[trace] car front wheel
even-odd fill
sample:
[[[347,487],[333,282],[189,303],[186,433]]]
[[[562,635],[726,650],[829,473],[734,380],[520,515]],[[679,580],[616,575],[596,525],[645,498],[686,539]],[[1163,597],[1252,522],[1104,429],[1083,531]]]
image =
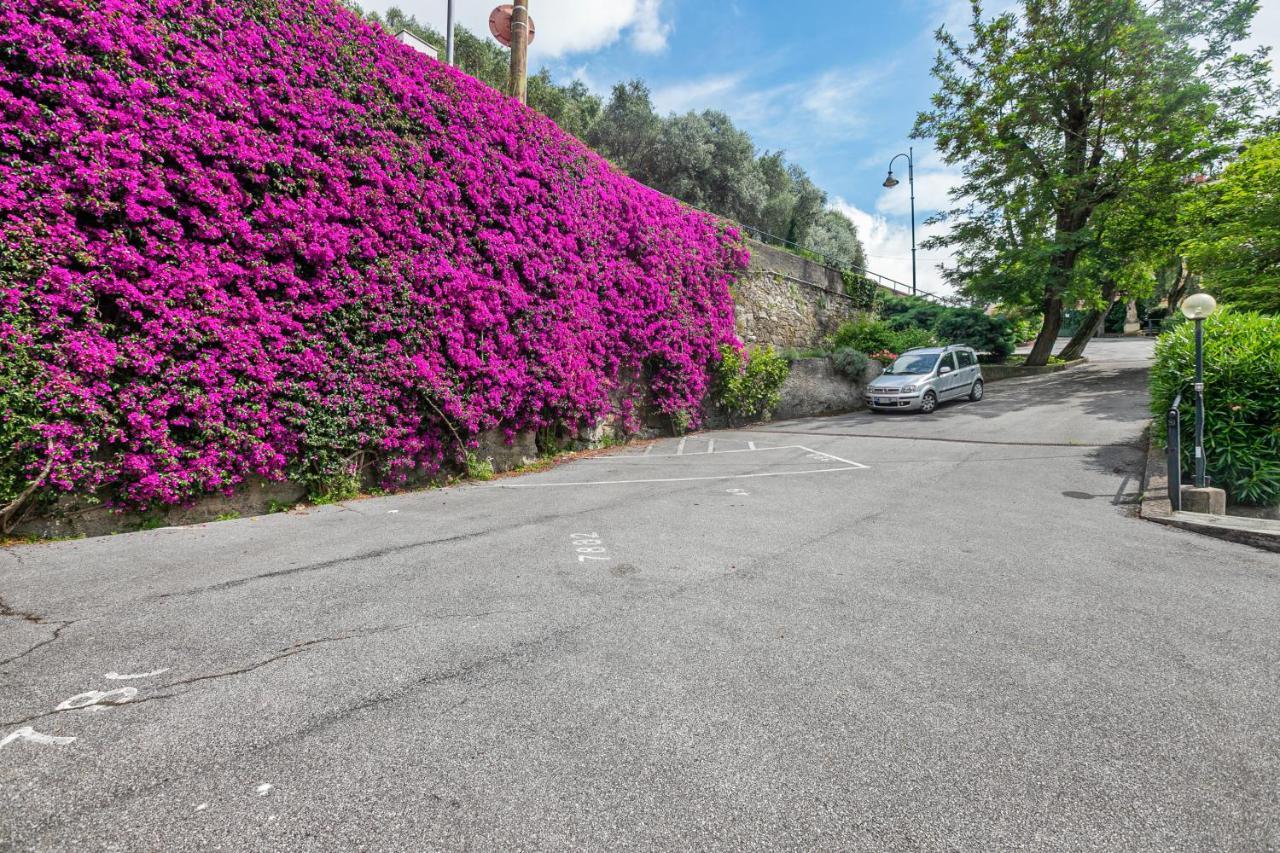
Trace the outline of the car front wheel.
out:
[[[969,396],[970,401],[979,401],[983,398],[984,392],[984,381],[980,379],[974,383]]]
[[[924,395],[921,402],[921,411],[926,414],[932,413],[936,409],[938,400],[934,391],[927,391]]]

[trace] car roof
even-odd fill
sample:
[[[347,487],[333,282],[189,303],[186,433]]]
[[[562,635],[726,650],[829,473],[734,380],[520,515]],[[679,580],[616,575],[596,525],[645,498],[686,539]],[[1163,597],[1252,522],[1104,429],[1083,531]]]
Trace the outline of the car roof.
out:
[[[949,345],[942,347],[927,347],[913,348],[906,350],[903,354],[909,353],[932,354],[942,354],[953,351],[962,350],[971,350],[972,348],[966,345]]]

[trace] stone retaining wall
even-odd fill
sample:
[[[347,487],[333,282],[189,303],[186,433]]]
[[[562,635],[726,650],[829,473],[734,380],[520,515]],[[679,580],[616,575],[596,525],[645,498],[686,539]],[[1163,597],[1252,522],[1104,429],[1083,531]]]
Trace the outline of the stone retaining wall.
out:
[[[733,288],[737,331],[741,340],[750,346],[765,345],[802,348],[821,347],[842,323],[860,314],[853,300],[844,295],[842,275],[839,271],[756,241],[748,241],[752,265]]]

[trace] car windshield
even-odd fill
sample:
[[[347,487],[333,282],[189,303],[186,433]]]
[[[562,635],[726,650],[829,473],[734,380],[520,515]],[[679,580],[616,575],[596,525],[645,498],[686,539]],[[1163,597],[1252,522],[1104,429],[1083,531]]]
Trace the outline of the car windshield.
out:
[[[931,373],[936,365],[939,357],[937,354],[923,354],[907,354],[897,358],[884,373],[891,375],[923,375]]]

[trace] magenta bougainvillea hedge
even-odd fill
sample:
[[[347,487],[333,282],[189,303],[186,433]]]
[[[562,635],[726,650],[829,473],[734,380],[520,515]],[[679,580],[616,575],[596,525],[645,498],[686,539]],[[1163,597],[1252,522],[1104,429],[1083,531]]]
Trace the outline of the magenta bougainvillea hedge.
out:
[[[483,430],[587,425],[627,416],[645,393],[666,414],[696,418],[721,343],[736,344],[729,284],[748,258],[735,231],[627,178],[549,121],[472,79],[416,53],[329,0],[6,0],[0,9],[0,376],[1,499],[43,473],[49,489],[101,494],[128,505],[178,503],[258,476],[321,483],[368,465],[387,487],[441,465]]]

